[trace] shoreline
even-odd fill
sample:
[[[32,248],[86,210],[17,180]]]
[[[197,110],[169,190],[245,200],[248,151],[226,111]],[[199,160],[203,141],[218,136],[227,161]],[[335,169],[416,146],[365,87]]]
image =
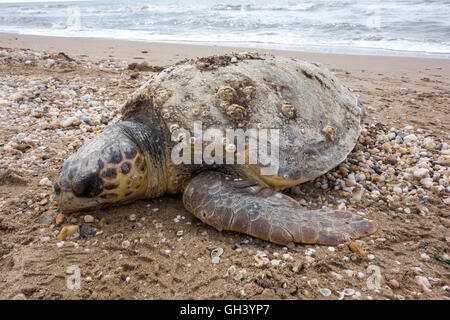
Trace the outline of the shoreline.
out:
[[[430,71],[443,75],[450,75],[450,59],[429,57],[417,57],[348,54],[334,53],[321,53],[274,49],[268,49],[241,47],[174,43],[108,39],[104,38],[76,37],[42,36],[11,33],[0,33],[0,47],[46,51],[66,51],[68,55],[87,56],[106,59],[111,58],[136,62],[148,61],[151,65],[166,65],[174,63],[185,58],[193,58],[230,52],[249,51],[260,52],[306,60],[321,62],[331,69],[342,69],[350,71],[363,70],[371,72],[390,73],[402,72],[411,73]]]

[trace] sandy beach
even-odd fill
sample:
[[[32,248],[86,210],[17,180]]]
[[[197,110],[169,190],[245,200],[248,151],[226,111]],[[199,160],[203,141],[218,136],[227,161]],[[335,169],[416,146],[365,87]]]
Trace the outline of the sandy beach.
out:
[[[241,48],[83,38],[48,37],[0,33],[0,299],[368,299],[450,299],[449,285],[450,199],[449,177],[450,153],[450,59],[326,54]],[[178,195],[139,201],[131,205],[90,212],[97,235],[83,239],[76,235],[62,244],[55,239],[64,224],[85,223],[85,213],[61,217],[55,203],[52,185],[64,160],[107,125],[121,120],[119,108],[126,98],[147,79],[151,73],[184,59],[242,51],[255,51],[323,63],[360,98],[366,109],[362,134],[357,146],[346,161],[332,172],[286,192],[309,208],[338,207],[377,221],[379,231],[355,244],[360,250],[344,245],[335,247],[298,245],[283,247],[235,233],[218,231],[202,223],[185,210]],[[82,278],[80,290],[71,290],[67,288],[68,266],[79,266]],[[219,264],[211,263],[210,252],[216,248],[224,248]],[[376,289],[369,285],[375,276],[373,266],[380,270]],[[323,288],[331,289],[331,295],[323,295]],[[340,293],[345,289],[352,289],[347,297]],[[138,64],[137,68],[129,68],[132,63]]]

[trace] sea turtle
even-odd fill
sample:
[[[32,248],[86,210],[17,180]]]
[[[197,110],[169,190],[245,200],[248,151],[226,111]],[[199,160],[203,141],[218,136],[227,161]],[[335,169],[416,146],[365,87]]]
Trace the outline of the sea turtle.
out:
[[[263,54],[241,53],[201,58],[182,61],[154,75],[127,99],[121,110],[123,117],[121,122],[107,127],[67,159],[61,169],[59,178],[55,185],[56,198],[63,213],[87,209],[96,209],[119,203],[127,203],[139,199],[158,197],[168,193],[182,193],[185,208],[205,223],[219,230],[230,230],[243,233],[278,244],[299,243],[334,245],[373,233],[376,229],[375,222],[345,212],[328,209],[308,210],[280,191],[316,178],[340,164],[354,148],[360,132],[360,124],[363,108],[358,99],[321,64]],[[240,129],[244,132],[261,132],[265,129],[278,130],[279,138],[270,142],[277,147],[279,163],[274,172],[268,172],[267,158],[251,162],[250,133],[245,140],[245,148],[236,147],[238,143],[225,138],[218,143],[224,152],[219,159],[231,154],[234,160],[243,155],[245,163],[229,162],[224,163],[200,161],[193,164],[178,163],[174,158],[174,148],[183,144],[201,156],[208,147],[217,143],[197,142],[203,138],[194,134],[195,124],[200,122],[203,130],[214,128],[219,133],[229,129]],[[216,156],[221,149],[215,149],[209,154]]]

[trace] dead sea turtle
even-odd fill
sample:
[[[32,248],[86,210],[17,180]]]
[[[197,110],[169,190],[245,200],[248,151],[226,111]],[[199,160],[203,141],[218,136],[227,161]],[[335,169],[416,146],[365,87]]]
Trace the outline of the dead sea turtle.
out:
[[[313,179],[327,172],[342,162],[354,147],[359,136],[362,107],[357,98],[324,67],[319,64],[268,55],[243,53],[234,55],[215,56],[180,62],[155,75],[133,94],[122,107],[123,121],[106,128],[65,161],[55,188],[58,204],[63,213],[87,209],[96,209],[119,203],[127,203],[139,199],[159,197],[167,193],[182,193],[185,208],[205,223],[219,230],[232,230],[280,244],[297,243],[313,243],[333,245],[373,233],[377,227],[374,222],[349,213],[327,209],[307,210],[296,201],[278,191]],[[270,141],[278,161],[275,171],[267,173],[268,161],[262,157],[251,163],[250,139],[265,129],[278,130],[278,140]],[[228,129],[241,129],[247,136],[242,149],[235,140],[226,139],[209,143],[194,133],[195,125],[200,122],[203,130],[214,129],[217,134]],[[244,162],[207,162],[202,159],[194,164],[178,163],[173,156],[193,151],[187,158],[191,160],[218,145],[222,147],[209,153],[217,160],[231,154],[233,159],[243,156]],[[177,154],[173,149],[181,145],[190,147]]]

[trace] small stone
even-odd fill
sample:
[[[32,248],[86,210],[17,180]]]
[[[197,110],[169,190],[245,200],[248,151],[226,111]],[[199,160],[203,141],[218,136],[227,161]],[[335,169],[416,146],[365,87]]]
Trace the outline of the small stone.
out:
[[[217,264],[220,262],[220,257],[216,256],[212,258],[211,261],[212,263]]]
[[[410,144],[416,142],[418,139],[416,135],[412,134],[405,136],[404,139],[403,139],[406,144]]]
[[[433,186],[433,182],[432,178],[424,178],[420,180],[420,182],[424,187],[428,189],[432,187]]]
[[[73,126],[78,126],[81,122],[80,120],[75,117],[70,117],[68,118],[67,118],[62,121],[61,121],[60,125],[65,128]]]
[[[421,260],[425,261],[429,261],[430,260],[430,256],[425,253],[422,253],[420,256]]]
[[[59,213],[56,218],[55,220],[56,224],[61,224],[63,223],[65,219],[65,215],[61,213]]]
[[[183,230],[178,230],[180,231],[177,231],[176,235],[179,237],[181,237],[183,234],[184,233]]]
[[[271,261],[272,266],[279,266],[281,262],[281,260],[274,259],[272,260]]]
[[[232,57],[231,59],[231,63],[237,63],[238,61],[237,57]]]
[[[352,270],[349,270],[347,269],[343,271],[348,277],[353,277],[354,273]]]
[[[52,186],[52,182],[46,177],[45,177],[41,179],[39,183],[40,185],[47,186]]]
[[[390,155],[387,159],[387,162],[392,165],[398,164],[397,163],[398,161],[396,157],[391,155],[391,157]]]
[[[404,191],[399,187],[397,186],[393,188],[393,191],[398,194],[400,194]]]
[[[399,282],[397,280],[393,279],[392,279],[388,281],[388,285],[393,289],[398,289],[400,286]]]
[[[129,221],[133,221],[131,222],[136,221],[136,214],[131,214],[129,217]]]
[[[124,240],[121,245],[123,248],[127,248],[131,245],[130,241],[126,240]]]
[[[45,68],[50,68],[55,64],[55,60],[51,59],[47,59],[47,63],[45,64]]]
[[[22,293],[20,293],[16,295],[11,299],[14,300],[27,300],[26,296]]]
[[[414,177],[419,178],[423,178],[428,175],[429,172],[428,169],[424,168],[419,168],[415,170],[414,171],[413,173]]]
[[[92,223],[96,220],[95,219],[92,215],[88,215],[84,216],[84,222],[87,223]]]

